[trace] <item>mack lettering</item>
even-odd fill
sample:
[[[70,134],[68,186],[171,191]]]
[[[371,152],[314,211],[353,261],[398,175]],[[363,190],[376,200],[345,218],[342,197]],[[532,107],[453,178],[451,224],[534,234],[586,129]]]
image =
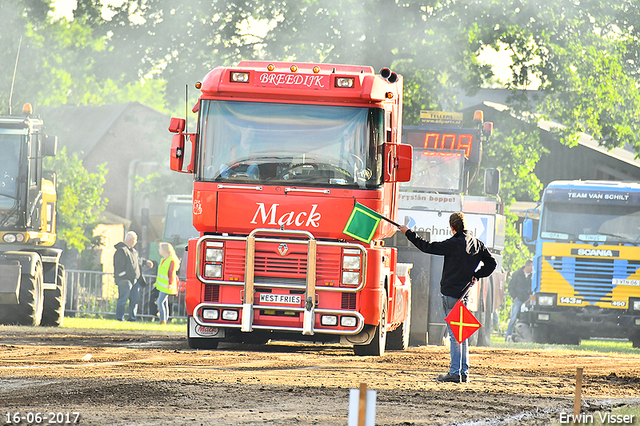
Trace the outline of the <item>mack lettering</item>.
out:
[[[295,226],[302,226],[318,228],[321,217],[320,213],[316,212],[318,205],[312,204],[310,212],[300,212],[290,211],[278,216],[277,208],[280,204],[271,204],[267,212],[267,210],[264,203],[256,203],[258,207],[250,223],[252,224],[273,225],[281,226],[284,225],[290,226],[295,224]]]

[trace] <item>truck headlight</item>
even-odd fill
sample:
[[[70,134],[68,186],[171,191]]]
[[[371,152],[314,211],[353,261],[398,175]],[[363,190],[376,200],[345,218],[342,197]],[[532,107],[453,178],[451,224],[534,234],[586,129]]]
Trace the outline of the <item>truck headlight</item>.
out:
[[[223,249],[215,248],[208,248],[206,249],[206,253],[205,260],[208,262],[222,262],[223,260]]]
[[[344,316],[340,318],[340,323],[342,327],[355,327],[357,324],[357,319],[354,317],[348,316]]]
[[[239,316],[238,311],[236,310],[223,310],[222,313],[222,318],[223,320],[232,321],[237,321]]]
[[[210,278],[221,278],[222,276],[222,265],[220,264],[206,264],[204,273],[205,277]]]
[[[202,317],[203,319],[212,320],[217,320],[219,317],[219,311],[216,309],[203,309],[202,312]]]
[[[342,264],[343,269],[355,270],[359,270],[360,268],[360,257],[358,256],[346,256],[346,254],[343,258],[343,266]]]
[[[635,300],[633,303],[633,310],[640,311],[640,300]]]
[[[358,272],[343,271],[342,276],[342,284],[349,285],[358,285],[360,280],[360,273]]]
[[[553,306],[553,302],[554,300],[553,296],[539,296],[538,299],[538,304],[541,306]]]

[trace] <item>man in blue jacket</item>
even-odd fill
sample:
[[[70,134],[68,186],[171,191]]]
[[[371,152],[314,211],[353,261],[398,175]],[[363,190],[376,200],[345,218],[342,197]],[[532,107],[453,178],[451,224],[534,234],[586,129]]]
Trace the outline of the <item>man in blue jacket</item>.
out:
[[[490,276],[497,266],[495,259],[481,241],[474,237],[470,231],[466,230],[464,214],[459,211],[450,215],[449,222],[453,236],[443,242],[428,242],[418,236],[405,225],[399,228],[416,247],[423,252],[431,254],[444,256],[443,270],[440,285],[445,316],[451,311],[457,301],[461,299],[466,306],[466,294],[477,279]],[[468,343],[466,339],[461,345],[452,337],[453,334],[449,326],[451,363],[449,372],[438,376],[436,380],[446,382],[467,382],[469,378],[468,374],[469,366]],[[482,266],[478,268],[481,262]]]

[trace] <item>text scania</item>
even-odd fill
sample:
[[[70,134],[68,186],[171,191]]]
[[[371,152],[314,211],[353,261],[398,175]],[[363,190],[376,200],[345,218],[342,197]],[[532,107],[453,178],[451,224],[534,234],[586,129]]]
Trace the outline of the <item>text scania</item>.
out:
[[[290,226],[295,224],[297,226],[311,226],[315,228],[320,227],[318,222],[321,218],[321,214],[316,212],[318,205],[315,204],[311,205],[311,210],[308,212],[300,212],[290,211],[278,216],[277,210],[278,204],[271,204],[268,211],[267,210],[264,203],[256,203],[258,207],[250,223],[257,224],[259,219],[262,225],[286,225]]]
[[[571,255],[586,256],[609,257],[619,257],[619,251],[615,250],[599,249],[584,249],[571,249]]]

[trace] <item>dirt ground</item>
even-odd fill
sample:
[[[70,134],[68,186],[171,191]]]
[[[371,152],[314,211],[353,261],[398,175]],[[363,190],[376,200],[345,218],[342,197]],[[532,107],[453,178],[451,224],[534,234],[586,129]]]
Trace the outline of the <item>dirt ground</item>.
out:
[[[188,348],[184,334],[146,334],[142,332],[112,332],[0,326],[0,393],[2,424],[10,424],[15,414],[45,413],[42,424],[60,423],[60,413],[79,413],[79,425],[341,425],[347,424],[349,389],[364,383],[377,391],[376,424],[381,425],[523,425],[541,425],[559,421],[561,413],[572,413],[576,366],[584,367],[584,411],[640,402],[640,354],[606,354],[580,351],[471,348],[471,382],[462,384],[438,383],[433,379],[448,368],[448,350],[444,347],[421,347],[402,352],[391,352],[380,358],[354,356],[351,349],[345,346],[273,343],[263,346],[223,345],[216,351],[196,351]]]

